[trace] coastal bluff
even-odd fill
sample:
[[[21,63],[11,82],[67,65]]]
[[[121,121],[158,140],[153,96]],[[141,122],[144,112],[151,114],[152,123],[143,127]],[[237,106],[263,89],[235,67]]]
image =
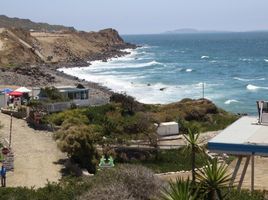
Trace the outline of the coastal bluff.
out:
[[[36,23],[29,20],[14,18],[9,18],[5,16],[0,16],[0,67],[11,67],[37,65],[43,64],[73,66],[87,65],[87,61],[98,60],[106,60],[109,58],[126,54],[126,52],[122,52],[121,49],[131,48],[135,48],[135,45],[129,44],[122,39],[117,31],[111,28],[106,29],[95,32],[76,31],[76,29],[59,25],[51,25],[44,23]]]
[[[44,64],[61,65],[65,64],[76,65],[86,64],[87,61],[96,60],[104,60],[116,56],[120,56],[126,54],[120,50],[127,48],[132,48],[135,46],[124,42],[115,29],[107,29],[96,32],[63,31],[55,32],[44,32],[30,31],[14,28],[0,28],[0,67],[9,67],[21,65]]]

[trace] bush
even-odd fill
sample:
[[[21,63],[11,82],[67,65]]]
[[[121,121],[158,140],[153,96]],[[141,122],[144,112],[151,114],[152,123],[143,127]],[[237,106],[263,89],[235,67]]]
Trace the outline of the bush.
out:
[[[122,163],[139,164],[147,167],[151,169],[156,173],[162,173],[174,171],[189,170],[191,169],[191,161],[190,156],[191,152],[187,150],[181,149],[158,150],[158,157],[156,160],[156,152],[153,150],[147,150],[129,149],[126,148],[125,150],[121,149],[116,149],[117,155],[116,160],[114,161]],[[206,163],[203,155],[201,154],[197,154],[196,157],[196,163],[197,167],[201,167],[205,165]]]
[[[62,127],[55,135],[55,137],[58,143],[58,147],[62,150],[60,151],[66,152],[71,159],[76,162],[80,164],[81,167],[85,167],[90,173],[95,173],[96,171],[96,167],[98,156],[97,151],[95,147],[95,143],[101,139],[101,135],[97,132],[95,132],[93,127],[84,125],[80,125],[75,126],[66,124],[68,125]]]
[[[113,197],[115,197],[117,193],[120,194],[124,188],[123,196],[129,195],[129,199],[147,200],[153,198],[159,194],[160,190],[161,184],[160,180],[156,177],[152,171],[144,167],[137,165],[131,165],[125,164],[127,165],[120,165],[113,169],[107,169],[100,172],[92,180],[95,185],[91,190],[84,194],[89,196],[87,197],[96,197],[92,195],[100,194],[97,191],[110,191]],[[102,199],[110,199],[109,192]],[[83,195],[79,198],[82,199]],[[117,188],[116,186],[120,186]]]
[[[48,115],[47,121],[48,121],[53,124],[58,126],[62,125],[63,122],[67,121],[71,122],[70,123],[79,121],[80,122],[83,124],[89,124],[89,121],[86,115],[84,115],[81,109],[72,109],[74,110],[69,110],[62,112],[53,114],[49,116]],[[76,124],[74,123],[73,123],[74,125]]]
[[[43,98],[47,98],[46,102],[47,101],[52,102],[62,102],[70,100],[67,98],[69,97],[65,97],[62,93],[60,93],[58,89],[54,87],[44,87],[46,88],[41,88],[40,93],[40,97]]]
[[[227,191],[227,188],[225,192],[225,193],[229,193],[228,194],[226,199],[231,200],[263,200],[267,199],[265,197],[265,192],[263,191],[264,192],[258,191],[254,191],[252,194],[251,191],[247,190],[242,190],[240,191],[233,189],[231,191]]]
[[[128,96],[127,94],[123,93],[124,94],[114,93],[110,98],[110,99],[112,102],[121,103],[123,108],[123,110],[125,114],[129,114],[131,115],[138,111],[140,106],[140,103],[136,101],[135,100],[132,96]]]
[[[93,189],[86,192],[79,197],[78,196],[78,200],[120,200],[135,200],[131,194],[128,190],[126,186],[122,183],[116,183],[112,183],[111,184],[93,188]]]

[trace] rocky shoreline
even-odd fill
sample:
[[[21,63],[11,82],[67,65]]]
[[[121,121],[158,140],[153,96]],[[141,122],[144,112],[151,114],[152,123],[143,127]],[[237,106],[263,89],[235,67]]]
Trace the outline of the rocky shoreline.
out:
[[[96,94],[103,95],[110,95],[114,92],[108,88],[100,85],[100,84],[93,82],[82,80],[77,77],[65,74],[65,73],[58,71],[59,68],[68,67],[68,68],[89,66],[91,61],[101,60],[105,62],[111,58],[117,57],[121,57],[130,53],[122,50],[129,49],[134,49],[138,47],[138,46],[129,43],[125,43],[124,45],[115,46],[101,54],[95,54],[83,59],[71,62],[62,63],[58,64],[38,64],[13,67],[8,68],[6,67],[0,67],[0,86],[9,85],[19,86],[36,87],[54,86],[61,85],[75,85],[80,84],[84,85],[89,88],[94,90]]]

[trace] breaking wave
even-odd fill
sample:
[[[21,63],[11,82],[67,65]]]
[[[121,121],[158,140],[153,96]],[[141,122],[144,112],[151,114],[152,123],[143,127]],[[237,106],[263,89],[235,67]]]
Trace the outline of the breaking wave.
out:
[[[264,87],[252,85],[253,84],[249,84],[245,87],[249,90],[254,91],[261,89],[268,90],[268,87]]]
[[[188,72],[192,72],[194,70],[189,68],[184,71]]]
[[[227,100],[223,103],[228,105],[232,103],[236,103],[240,102],[234,99],[230,99],[228,100]]]
[[[248,79],[244,78],[234,77],[233,79],[245,82],[254,81],[263,81],[267,79],[264,78],[260,78],[252,79]]]

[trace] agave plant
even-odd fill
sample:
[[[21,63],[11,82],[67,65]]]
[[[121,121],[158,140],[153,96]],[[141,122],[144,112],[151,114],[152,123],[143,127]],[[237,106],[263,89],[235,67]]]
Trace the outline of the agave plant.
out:
[[[187,142],[185,149],[186,150],[190,152],[191,152],[191,164],[192,178],[192,182],[195,183],[196,177],[195,179],[196,175],[195,169],[196,167],[196,154],[203,151],[202,147],[199,145],[198,141],[200,134],[199,132],[196,133],[188,129],[188,135],[184,135],[185,138]]]
[[[176,182],[170,182],[169,184],[169,188],[164,188],[162,195],[162,200],[196,200],[197,198],[198,193],[198,189],[194,189],[192,186],[191,182],[189,179],[189,178],[185,181],[181,178],[177,179],[176,178]]]
[[[199,182],[204,192],[207,196],[208,199],[214,200],[218,199],[222,200],[227,195],[223,196],[220,190],[228,186],[229,183],[231,179],[231,175],[232,174],[228,173],[227,165],[223,163],[218,163],[218,159],[214,158],[216,159],[210,159],[207,161],[207,165],[201,170],[197,173],[197,179]]]

